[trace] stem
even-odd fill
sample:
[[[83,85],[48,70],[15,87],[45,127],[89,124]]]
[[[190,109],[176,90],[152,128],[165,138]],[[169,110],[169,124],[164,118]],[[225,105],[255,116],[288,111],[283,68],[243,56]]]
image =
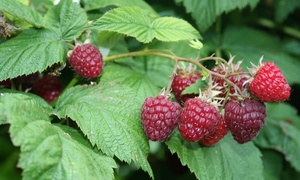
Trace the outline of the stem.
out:
[[[75,75],[74,77],[69,83],[64,90],[65,92],[65,90],[70,88],[77,84],[80,78],[78,75]]]
[[[178,60],[175,60],[175,62],[172,74],[170,78],[170,81],[167,87],[166,92],[168,95],[170,93],[172,84],[175,76],[176,75],[176,71],[178,66]]]
[[[182,61],[192,63],[196,65],[209,74],[210,74],[223,79],[229,84],[230,84],[235,87],[238,91],[240,94],[241,92],[241,91],[238,86],[237,86],[232,82],[226,78],[226,76],[219,74],[215,72],[211,71],[201,64],[200,62],[208,60],[221,61],[227,65],[228,67],[228,65],[227,61],[220,57],[213,57],[213,56],[202,58],[198,60],[189,59],[189,58],[178,57],[174,55],[167,54],[160,52],[157,50],[142,50],[144,51],[139,51],[126,53],[122,54],[115,55],[104,58],[103,60],[107,62],[110,61],[118,59],[127,57],[142,56],[158,56],[173,60],[176,62],[177,61]]]
[[[285,26],[278,27],[275,23],[267,19],[266,19],[263,18],[258,20],[258,24],[265,27],[270,28],[272,29],[277,28],[286,34],[297,38],[300,39],[300,31],[296,29],[291,27]]]

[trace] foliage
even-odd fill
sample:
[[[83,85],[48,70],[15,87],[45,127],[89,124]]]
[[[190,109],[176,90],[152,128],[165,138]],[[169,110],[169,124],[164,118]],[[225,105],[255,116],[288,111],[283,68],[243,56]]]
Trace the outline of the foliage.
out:
[[[150,0],[82,0],[80,4],[67,0],[62,0],[55,6],[52,0],[24,0],[0,0],[0,82],[9,78],[14,82],[11,89],[0,88],[0,178],[23,179],[132,179],[143,177],[153,179],[173,178],[182,179],[287,179],[300,176],[300,140],[300,117],[298,113],[299,106],[297,97],[300,81],[297,72],[300,67],[300,33],[298,24],[300,3],[296,0],[289,1],[279,0],[270,1],[264,0],[226,0],[172,0],[161,2]],[[252,63],[256,64],[263,55],[265,61],[272,61],[277,64],[293,88],[291,99],[285,102],[267,104],[266,125],[254,141],[241,145],[235,142],[230,133],[213,147],[204,147],[196,143],[185,142],[176,129],[169,140],[165,142],[155,143],[148,141],[143,131],[140,116],[140,109],[146,97],[155,96],[168,85],[174,69],[174,62],[180,61],[178,66],[186,66],[189,59],[197,59],[213,55],[227,59],[232,55],[236,56],[235,61],[243,59],[242,67],[246,70]],[[89,39],[102,51],[105,63],[104,70],[99,78],[86,80],[74,75],[67,61],[68,51],[74,48],[75,43]],[[60,74],[65,89],[58,99],[50,104],[28,90],[22,91],[17,85],[15,79],[32,73],[45,74]],[[207,85],[207,79],[201,79],[182,93],[192,93]],[[204,46],[199,50],[195,45],[195,39],[200,39]],[[210,68],[214,65],[214,61],[204,61],[203,66]]]

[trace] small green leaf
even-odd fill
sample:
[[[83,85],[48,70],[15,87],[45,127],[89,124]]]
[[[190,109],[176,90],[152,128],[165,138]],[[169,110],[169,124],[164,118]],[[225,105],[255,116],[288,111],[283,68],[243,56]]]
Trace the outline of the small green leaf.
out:
[[[84,10],[82,9],[78,3],[75,3],[71,0],[62,0],[58,5],[54,6],[49,10],[45,16],[44,21],[45,21],[45,25],[51,29],[52,29],[63,38],[63,40],[67,41],[74,40],[74,38],[76,38],[86,29],[88,21],[87,16]]]
[[[221,0],[176,0],[177,3],[183,3],[187,13],[191,13],[192,17],[196,20],[197,25],[200,29],[201,31],[205,31],[211,26],[218,16],[225,12],[229,12],[237,8],[241,9],[244,8],[249,5],[252,9],[256,6],[259,1],[260,0],[225,0],[227,1]]]
[[[169,17],[163,17],[157,18],[152,14],[138,7],[134,6],[125,6],[127,7],[122,7],[111,10],[106,13],[93,24],[93,28],[115,32],[127,35],[135,38],[139,41],[145,43],[149,43],[155,38],[161,41],[171,41],[188,40],[200,38],[200,35],[195,28],[194,28],[187,22],[183,20],[177,18]]]
[[[190,85],[186,88],[184,90],[181,94],[199,94],[199,89],[205,89],[203,88],[207,87],[208,83],[208,79],[206,78],[205,80],[199,79],[196,80],[196,82]]]
[[[119,7],[124,6],[137,6],[141,8],[149,11],[154,14],[156,14],[155,10],[148,4],[143,0],[108,0],[110,1],[104,0],[83,0],[84,7],[87,11],[95,9],[104,8],[110,6],[115,6]]]
[[[159,93],[161,89],[156,86],[147,76],[147,75],[131,70],[130,68],[119,65],[113,64],[106,64],[104,72],[101,77],[101,82],[104,83],[114,82],[122,84],[131,87],[133,90],[132,94],[136,94],[145,99],[146,98],[150,96],[154,97],[155,96]]]
[[[263,179],[262,165],[261,154],[257,148],[251,143],[244,144],[242,145],[237,143],[233,140],[232,136],[228,135],[217,144],[212,147],[202,147],[197,143],[190,143],[184,140],[181,136],[177,130],[172,136],[170,140],[166,142],[167,145],[171,152],[177,154],[182,164],[183,165],[187,165],[191,172],[195,173],[196,177],[201,180],[220,179],[242,179],[248,180],[259,179]]]
[[[67,51],[66,46],[55,33],[49,30],[45,29],[35,30],[37,29],[28,29],[16,37],[9,40],[1,44],[0,45],[0,81],[10,78],[14,78],[21,75],[27,75],[38,71],[42,72],[48,67],[56,63],[65,61]]]
[[[44,25],[42,16],[38,13],[31,9],[27,6],[16,0],[1,0],[0,3],[0,11],[4,12],[19,18],[22,20],[26,21],[36,27],[43,27]]]
[[[126,86],[111,83],[109,84],[101,84],[93,86],[79,86],[68,89],[58,99],[56,108],[57,110],[57,115],[61,118],[69,117],[76,122],[82,131],[88,138],[92,144],[97,146],[101,151],[110,156],[115,156],[121,160],[129,163],[132,161],[139,167],[148,172],[151,177],[153,177],[153,173],[147,159],[147,155],[149,151],[149,144],[143,131],[140,116],[140,110],[143,99],[138,99],[131,89]]]

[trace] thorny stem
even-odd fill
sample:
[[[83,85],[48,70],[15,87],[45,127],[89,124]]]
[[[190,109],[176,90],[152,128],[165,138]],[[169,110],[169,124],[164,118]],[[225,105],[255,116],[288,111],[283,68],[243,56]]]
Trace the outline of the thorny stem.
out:
[[[220,57],[216,57],[212,56],[207,57],[196,60],[182,57],[176,57],[178,56],[163,53],[157,50],[142,50],[144,51],[139,51],[126,53],[110,56],[107,57],[103,59],[106,62],[118,59],[127,57],[142,56],[158,56],[173,60],[174,61],[180,61],[192,63],[196,65],[209,74],[210,74],[225,80],[225,81],[236,89],[237,89],[238,93],[242,94],[242,93],[239,87],[231,81],[224,75],[214,72],[208,69],[199,62],[201,62],[209,60],[220,61],[226,65],[227,67],[228,65],[228,64],[226,60]]]
[[[169,83],[167,87],[166,92],[166,93],[170,94],[169,93],[171,90],[172,83],[176,74],[176,72],[178,65],[178,60],[175,60],[173,71],[171,76],[170,79]]]

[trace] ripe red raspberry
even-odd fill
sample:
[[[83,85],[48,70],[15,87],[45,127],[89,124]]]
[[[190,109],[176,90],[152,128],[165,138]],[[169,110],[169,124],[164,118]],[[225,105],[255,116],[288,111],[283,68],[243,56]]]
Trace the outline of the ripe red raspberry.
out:
[[[249,88],[252,94],[262,101],[267,102],[280,102],[285,100],[289,98],[291,89],[280,69],[273,63],[271,62],[265,62],[267,63],[263,63],[256,73],[252,82],[250,82]]]
[[[225,121],[224,118],[221,118],[218,126],[214,133],[210,134],[199,140],[199,142],[201,145],[208,146],[212,146],[219,142],[228,132],[227,126]]]
[[[255,138],[262,128],[264,124],[264,120],[266,116],[266,109],[265,104],[261,102],[253,99],[248,99],[243,101],[239,102],[235,100],[229,100],[226,104],[224,108],[225,110],[225,120],[229,130],[230,130],[232,134],[234,139],[239,143],[242,144],[250,141],[254,138]]]
[[[94,45],[90,44],[83,44],[85,45],[78,46],[74,49],[70,56],[69,61],[70,64],[73,68],[76,73],[84,77],[85,78],[94,78],[98,77],[101,73],[103,68],[103,62],[102,55],[98,49]]]
[[[193,98],[199,94],[185,94],[181,95],[181,94],[187,87],[196,82],[196,80],[201,78],[202,76],[200,72],[193,70],[192,71],[186,70],[179,70],[175,76],[174,77],[171,88],[172,88],[172,92],[173,92],[176,99],[176,100],[182,104],[184,104],[185,101],[190,98]]]
[[[240,75],[232,75],[230,74],[237,73],[241,73],[244,71],[240,68],[239,67],[236,71],[229,73],[225,74],[227,73],[220,67],[216,67],[212,68],[212,71],[222,75],[226,75],[228,79],[229,80],[235,84],[242,92],[246,87],[247,86],[243,83],[246,82],[247,78]],[[220,87],[221,87],[220,91],[223,92],[217,96],[221,97],[226,97],[227,92],[228,88],[228,86],[227,82],[223,79],[219,77],[213,75],[212,78],[215,83]],[[234,86],[231,86],[230,89],[230,94],[234,94],[236,91]]]
[[[158,95],[158,96],[154,98],[152,97],[147,97],[142,106],[141,118],[144,131],[148,139],[154,141],[164,141],[168,139],[171,134],[173,130],[177,125],[179,121],[180,112],[181,108],[179,104],[175,102],[170,102],[167,97],[166,97],[162,95]]]
[[[40,96],[46,100],[48,102],[50,102],[54,100],[59,96],[62,91],[62,84],[60,80],[57,77],[48,75],[41,78],[36,79],[36,80],[34,83],[32,91],[36,94]]]
[[[198,98],[192,98],[194,99],[189,99],[184,103],[184,107],[180,115],[180,121],[178,127],[179,130],[183,138],[187,140],[187,141],[194,142],[198,141],[203,138],[203,137],[208,136],[213,133],[217,128],[220,121],[221,117],[220,113],[215,106],[202,100]]]

